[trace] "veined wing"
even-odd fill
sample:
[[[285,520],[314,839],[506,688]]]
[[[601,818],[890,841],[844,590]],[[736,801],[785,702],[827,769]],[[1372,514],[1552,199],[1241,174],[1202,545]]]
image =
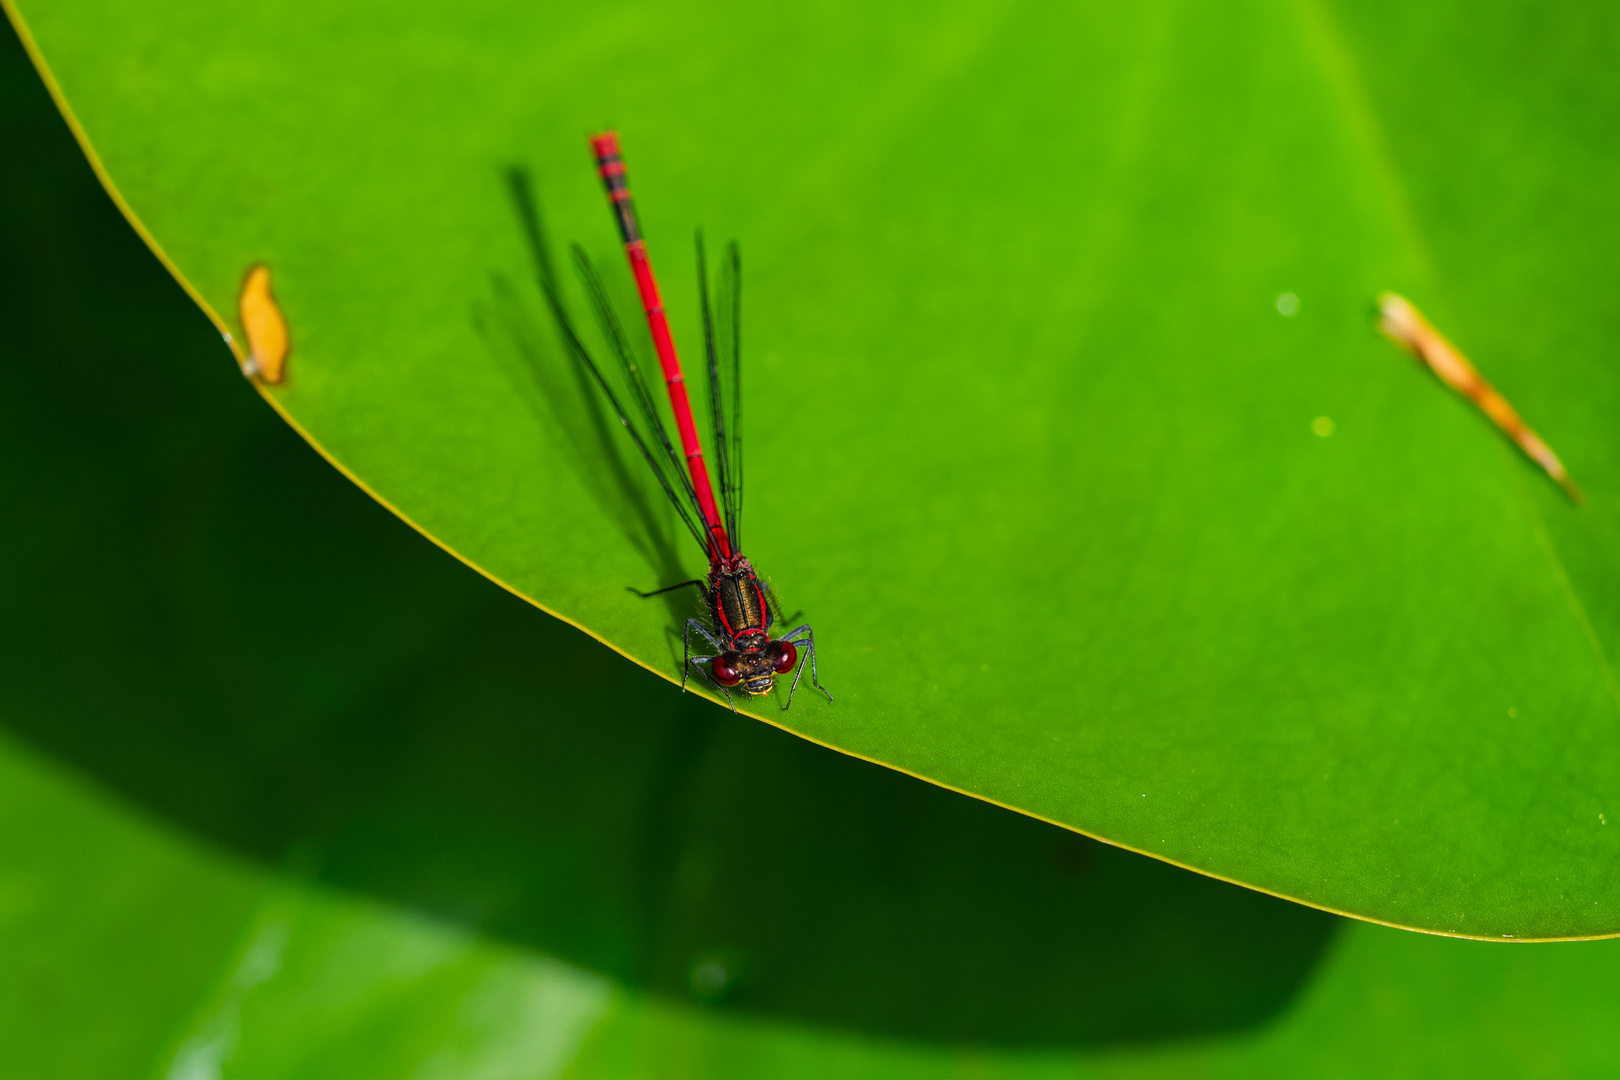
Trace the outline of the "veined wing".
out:
[[[576,354],[589,368],[657,479],[690,531],[707,552],[714,544],[706,537],[707,527],[699,525],[704,519],[692,483],[670,439],[646,380],[635,360],[625,333],[598,274],[582,247],[575,243],[572,252],[575,266],[603,335],[619,362],[624,379],[646,429],[654,437],[649,440],[620,404],[611,387],[570,326],[565,334]],[[567,319],[559,300],[552,305],[560,323]]]
[[[729,244],[721,263],[714,304],[711,310],[705,248],[701,231],[696,239],[700,294],[705,335],[711,420],[723,513],[734,551],[742,551],[740,534],[743,482],[740,361],[740,250],[734,241]]]
[[[690,482],[680,468],[662,467],[647,440],[629,416],[583,342],[564,303],[552,260],[547,234],[527,176],[521,169],[513,169],[508,175],[509,188],[518,207],[535,266],[540,287],[565,349],[589,371],[694,538],[706,549],[709,545],[691,513],[696,501],[691,494]],[[666,463],[674,456],[661,424],[657,424]],[[683,482],[688,501],[683,501],[669,477],[670,471]],[[640,396],[647,397],[643,383]]]

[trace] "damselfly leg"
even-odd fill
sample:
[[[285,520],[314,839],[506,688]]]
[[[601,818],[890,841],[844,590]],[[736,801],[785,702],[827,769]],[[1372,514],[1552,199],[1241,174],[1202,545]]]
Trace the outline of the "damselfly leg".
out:
[[[726,645],[716,637],[697,618],[688,618],[683,638],[683,671],[682,690],[685,691],[690,670],[696,669],[723,694],[735,714],[737,710],[728,688],[715,679],[708,664],[726,650]],[[716,655],[694,656],[690,654],[690,633],[695,629],[716,651]]]
[[[813,686],[827,696],[829,703],[835,699],[818,681],[816,667],[816,656],[813,632],[809,624],[803,624],[783,636],[780,640],[797,646],[802,643],[805,647],[803,651],[806,655],[800,659],[790,691],[788,700],[783,709],[789,708],[801,678],[807,660],[811,670]]]
[[[646,592],[639,590],[632,586],[626,586],[627,590],[644,599],[651,598],[683,588],[693,586],[704,587],[706,583],[704,579],[692,579],[655,590]]]

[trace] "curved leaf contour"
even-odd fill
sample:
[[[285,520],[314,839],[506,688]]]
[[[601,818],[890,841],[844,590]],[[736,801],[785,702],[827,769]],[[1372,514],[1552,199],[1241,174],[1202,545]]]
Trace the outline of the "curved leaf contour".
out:
[[[1356,916],[1443,933],[1518,940],[1620,933],[1620,696],[1608,658],[1620,650],[1614,272],[1620,103],[1602,51],[1620,15],[1524,4],[1263,3],[1044,6],[965,0],[924,7],[350,2],[321,6],[21,0],[13,10],[114,189],[206,307],[227,316],[247,268],[267,264],[293,340],[285,381],[266,396],[351,476],[468,563],[653,669],[676,676],[683,609],[628,594],[701,569],[561,360],[535,294],[504,176],[513,163],[531,168],[556,236],[619,268],[584,135],[618,127],[679,340],[694,359],[701,340],[688,238],[696,225],[744,244],[750,556],[816,628],[824,678],[838,701],[755,702],[755,715],[840,749],[1202,871]],[[1384,288],[1412,297],[1556,448],[1591,500],[1576,510],[1475,413],[1372,332],[1369,300]]]

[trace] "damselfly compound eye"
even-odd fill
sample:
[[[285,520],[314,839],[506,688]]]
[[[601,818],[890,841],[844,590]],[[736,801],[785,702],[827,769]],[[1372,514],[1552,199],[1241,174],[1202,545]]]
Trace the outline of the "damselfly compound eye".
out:
[[[737,685],[740,681],[740,675],[737,668],[739,657],[736,653],[727,652],[715,657],[712,662],[711,669],[715,681],[726,687]]]
[[[794,644],[785,640],[775,643],[781,647],[773,667],[777,673],[785,673],[793,669],[797,661],[797,652]]]

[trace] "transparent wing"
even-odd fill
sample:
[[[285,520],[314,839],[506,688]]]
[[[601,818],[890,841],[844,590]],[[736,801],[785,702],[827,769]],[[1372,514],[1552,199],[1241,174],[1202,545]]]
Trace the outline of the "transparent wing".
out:
[[[698,526],[703,517],[691,480],[659,414],[649,386],[633,355],[626,335],[598,274],[581,246],[574,244],[572,251],[575,266],[603,335],[619,362],[624,379],[650,440],[620,405],[607,381],[570,328],[569,333],[580,358],[589,368],[645,458],[649,466],[694,536],[707,551],[711,545],[705,535],[707,530]]]
[[[534,260],[538,281],[564,347],[573,358],[588,370],[654,474],[663,490],[694,537],[706,551],[709,546],[703,531],[698,528],[692,514],[697,502],[691,497],[690,482],[678,467],[671,471],[685,482],[689,502],[683,502],[663,467],[641,432],[630,418],[581,339],[564,303],[552,260],[547,234],[527,174],[514,167],[507,176],[510,191],[519,210],[526,239]],[[673,454],[661,424],[656,424],[666,459]],[[641,398],[647,398],[643,382]],[[599,280],[595,290],[601,292]]]
[[[703,238],[699,232],[696,243],[709,384],[710,414],[725,523],[734,551],[741,550],[740,521],[742,506],[742,443],[740,365],[740,253],[735,241],[729,244],[721,265],[712,308]]]

